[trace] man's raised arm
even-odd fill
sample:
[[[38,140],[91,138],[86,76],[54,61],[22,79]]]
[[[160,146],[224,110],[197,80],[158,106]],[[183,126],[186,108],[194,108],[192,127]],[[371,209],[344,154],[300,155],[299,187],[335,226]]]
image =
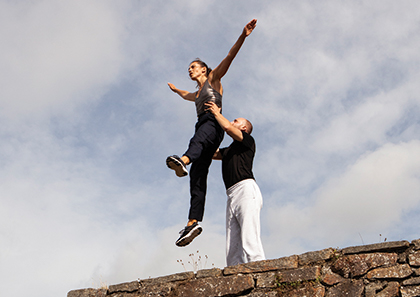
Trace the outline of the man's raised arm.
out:
[[[243,135],[241,130],[233,126],[231,122],[224,117],[220,112],[221,109],[213,102],[207,102],[204,104],[208,107],[206,110],[210,111],[215,117],[219,124],[227,134],[235,140],[240,141],[244,140],[243,139]]]

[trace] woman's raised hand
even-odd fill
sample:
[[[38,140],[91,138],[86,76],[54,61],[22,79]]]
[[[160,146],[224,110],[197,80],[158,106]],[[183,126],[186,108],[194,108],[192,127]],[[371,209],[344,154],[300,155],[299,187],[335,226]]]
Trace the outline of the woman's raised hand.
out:
[[[244,28],[243,32],[246,36],[250,35],[255,28],[256,26],[257,21],[258,20],[254,19],[250,21]]]

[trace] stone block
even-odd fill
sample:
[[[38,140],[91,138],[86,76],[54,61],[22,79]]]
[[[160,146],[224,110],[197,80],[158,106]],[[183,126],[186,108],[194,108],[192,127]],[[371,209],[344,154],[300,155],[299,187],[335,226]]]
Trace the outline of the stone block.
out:
[[[172,296],[181,297],[197,297],[220,296],[230,295],[235,296],[240,294],[244,292],[252,290],[254,287],[254,283],[253,279],[251,275],[232,275],[232,276],[213,278],[203,278],[197,279],[187,282],[181,283],[175,288]]]
[[[332,286],[338,283],[345,281],[345,279],[341,276],[338,274],[331,272],[333,271],[327,271],[329,272],[325,273],[321,280],[322,283],[328,285],[328,286]]]
[[[110,294],[117,292],[133,292],[139,289],[140,288],[140,284],[139,281],[132,281],[134,282],[130,282],[114,285],[110,285],[108,291],[109,295]]]
[[[127,295],[128,296],[124,295],[120,296],[121,295],[111,296],[114,297],[160,297],[171,296],[171,293],[173,289],[177,287],[178,284],[175,282],[170,282],[166,283],[150,283],[146,285],[140,287],[140,289],[135,293],[122,293]]]
[[[197,271],[196,277],[198,278],[213,277],[217,277],[222,276],[222,270],[217,268],[214,268],[210,269],[205,269]]]
[[[334,253],[334,249],[332,248],[328,248],[323,250],[318,251],[314,251],[305,253],[298,256],[298,262],[300,266],[303,266],[318,262],[325,261],[333,257]]]
[[[410,243],[414,246],[414,250],[420,250],[420,239],[415,239],[417,240],[414,240]]]
[[[374,244],[359,246],[350,247],[342,249],[341,252],[344,254],[351,254],[366,253],[379,252],[390,251],[394,251],[397,249],[405,249],[409,247],[410,243],[407,241],[395,241],[393,242],[386,242],[375,244]]]
[[[276,287],[279,282],[278,280],[277,273],[275,272],[267,272],[265,273],[256,274],[255,276],[256,280],[256,285],[255,283],[256,288],[272,288]]]
[[[139,281],[141,285],[146,284],[155,284],[171,282],[187,280],[195,278],[195,274],[191,271],[192,272],[186,272],[174,274],[166,276],[159,277],[146,279],[143,279]]]
[[[384,289],[375,295],[375,297],[398,297],[400,289],[399,291],[400,286],[398,282],[390,282]]]
[[[320,275],[321,268],[317,266],[313,267],[308,267],[286,270],[284,270],[277,273],[278,282],[283,283],[301,282],[305,281],[316,280]]]
[[[412,266],[420,266],[420,251],[417,251],[413,253],[408,255],[409,264]]]
[[[413,274],[417,276],[420,276],[420,268],[412,268]]]
[[[408,251],[401,253],[398,254],[398,260],[397,262],[401,264],[408,263],[407,256],[408,255],[407,252]]]
[[[365,297],[376,297],[376,293],[383,289],[385,285],[379,282],[380,283],[373,282],[375,283],[369,283],[366,285],[365,286]]]
[[[75,290],[68,292],[67,297],[105,297],[107,293],[107,289],[95,289],[89,288],[87,289]]]
[[[331,266],[331,270],[347,278],[352,277],[363,275],[371,269],[386,265],[392,265],[396,264],[398,259],[398,255],[394,253],[374,253],[370,254],[358,254],[346,255],[341,257]]]
[[[298,267],[298,256],[294,255],[293,256],[285,257],[277,259],[271,260],[266,260],[247,263],[231,266],[224,268],[223,275],[230,275],[234,274],[243,273],[263,272],[276,270],[296,268]]]
[[[364,289],[363,281],[359,280],[353,280],[355,281],[348,280],[348,281],[340,283],[337,285],[328,289],[327,292],[325,296],[328,297],[339,297],[343,296],[360,297],[362,296]]]
[[[400,288],[401,297],[415,297],[420,296],[420,286],[404,286]]]
[[[320,275],[321,268],[317,266],[315,267],[306,267],[294,269],[286,270],[275,272],[270,272],[258,274],[255,275],[256,279],[256,288],[274,288],[281,284],[285,284],[301,282],[305,282],[309,281],[316,280]]]
[[[420,277],[411,277],[411,278],[404,281],[403,280],[403,284],[404,286],[415,285],[420,285]]]
[[[280,288],[277,290],[278,294],[279,297],[324,297],[325,295],[325,289],[322,285],[318,284],[310,283],[305,283],[303,284],[298,285],[295,287],[290,286],[288,287]]]
[[[378,268],[368,272],[367,274],[367,278],[370,279],[399,279],[404,278],[409,276],[413,273],[410,266],[407,264],[403,264],[401,265],[397,265],[390,267],[382,268]]]
[[[275,291],[269,290],[271,291],[253,291],[249,294],[245,296],[247,297],[278,297],[278,293]]]

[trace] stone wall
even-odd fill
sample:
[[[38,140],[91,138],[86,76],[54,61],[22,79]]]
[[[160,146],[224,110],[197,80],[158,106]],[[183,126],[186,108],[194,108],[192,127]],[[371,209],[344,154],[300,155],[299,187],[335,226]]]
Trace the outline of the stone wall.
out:
[[[400,296],[405,297],[420,296],[420,239],[411,242],[405,241],[386,242],[368,245],[352,247],[336,250],[332,248],[271,260],[260,261],[228,267],[221,269],[216,268],[175,274],[161,277],[141,280],[109,286],[109,289],[86,289],[70,291],[66,297],[136,297],[151,296],[180,297],[237,296],[260,297],[264,296],[275,297],[279,296],[298,297],[328,297],[343,296],[356,297],[360,296],[371,297],[387,297]]]

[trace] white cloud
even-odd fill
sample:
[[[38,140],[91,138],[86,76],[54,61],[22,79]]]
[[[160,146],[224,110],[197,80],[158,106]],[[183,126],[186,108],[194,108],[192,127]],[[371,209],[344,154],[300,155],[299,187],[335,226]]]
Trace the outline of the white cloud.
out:
[[[121,44],[124,29],[117,9],[106,2],[100,1],[74,1],[70,3],[45,1],[37,2],[23,2],[15,3],[6,1],[1,4],[1,29],[2,42],[0,63],[3,69],[0,74],[3,85],[0,92],[2,116],[6,116],[11,119],[22,116],[35,116],[39,113],[48,115],[51,110],[62,112],[73,108],[87,100],[96,100],[104,91],[98,93],[98,88],[103,87],[114,81],[120,73],[122,67],[123,54]]]
[[[270,247],[278,245],[288,252],[292,252],[294,242],[308,242],[316,248],[322,248],[328,245],[354,245],[363,244],[359,240],[358,233],[362,234],[365,239],[376,238],[401,220],[405,212],[419,208],[418,198],[420,194],[420,159],[417,152],[420,148],[420,141],[414,140],[408,143],[387,144],[373,152],[368,152],[347,169],[344,173],[336,177],[332,176],[306,201],[306,205],[291,203],[269,211],[269,218],[270,232],[277,235],[277,240],[270,243]]]

